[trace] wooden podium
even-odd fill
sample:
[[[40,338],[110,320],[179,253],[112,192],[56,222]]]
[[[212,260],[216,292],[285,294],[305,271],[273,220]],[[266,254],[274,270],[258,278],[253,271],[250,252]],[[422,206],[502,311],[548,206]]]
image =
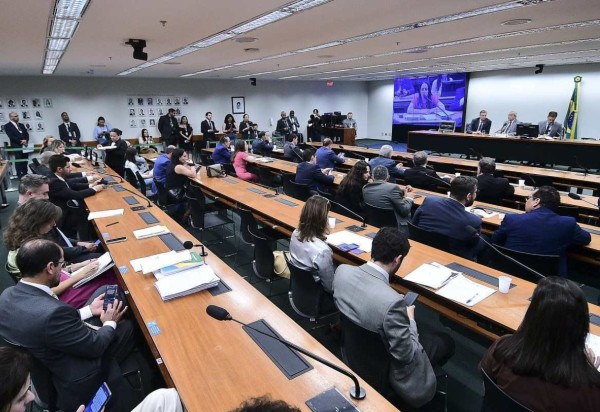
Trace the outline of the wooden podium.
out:
[[[322,127],[322,133],[324,137],[330,137],[334,142],[345,145],[355,145],[356,132],[356,128],[334,127]]]

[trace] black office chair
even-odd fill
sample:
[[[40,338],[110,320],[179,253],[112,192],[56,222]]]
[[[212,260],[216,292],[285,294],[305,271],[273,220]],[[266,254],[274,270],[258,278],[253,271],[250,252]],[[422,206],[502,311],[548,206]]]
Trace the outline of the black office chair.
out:
[[[39,158],[34,158],[33,157],[32,162],[36,167],[39,167],[41,165],[38,159]]]
[[[147,196],[147,189],[145,179],[144,179],[139,171],[138,171],[134,173],[136,174],[135,175],[138,187],[143,196]]]
[[[259,166],[255,169],[257,169],[259,180],[261,184],[269,187],[276,188],[280,187],[281,177],[277,174],[272,173],[272,170],[266,167]]]
[[[380,228],[387,227],[397,227],[397,222],[395,213],[393,209],[382,208],[366,203],[365,202],[366,218],[366,223],[373,226]]]
[[[273,282],[283,278],[276,276],[274,269],[275,261],[273,252],[275,249],[275,241],[269,239],[255,229],[248,227],[248,233],[251,238],[254,245],[254,258],[252,263],[254,275],[261,281],[269,282],[269,289],[268,296],[271,298]]]
[[[453,240],[448,237],[438,233],[425,230],[415,225],[410,221],[408,222],[409,234],[409,239],[415,240],[415,241],[435,248],[450,253],[454,253]]]
[[[282,185],[284,185],[287,181],[292,180],[294,180],[296,174],[292,173],[283,172],[281,175]]]
[[[558,276],[560,271],[560,255],[545,255],[522,252],[495,245],[495,247],[503,253],[511,257],[545,276]],[[533,283],[538,283],[540,276],[528,271],[515,263],[493,251],[491,251],[484,255],[488,257],[485,261],[479,261],[483,264],[512,275],[526,280]]]
[[[318,195],[324,197],[329,200],[333,200],[333,197],[331,193],[324,191],[319,188],[317,188],[317,191],[316,191]]]
[[[338,313],[333,300],[333,296],[325,291],[321,283],[315,282],[312,272],[301,269],[291,263],[287,255],[285,255],[286,260],[290,273],[290,280],[288,296],[291,306],[295,313],[314,322],[319,322],[321,319],[335,315]]]
[[[235,177],[237,177],[234,166],[231,164],[222,164],[224,171],[225,169],[226,174]]]
[[[283,190],[286,195],[290,196],[302,201],[306,201],[312,196],[309,186],[304,184],[299,184],[291,180],[287,180],[283,186]]]
[[[524,406],[515,400],[498,387],[495,381],[481,368],[481,372],[483,377],[485,393],[481,411],[484,412],[531,412],[531,409]]]
[[[35,164],[31,163],[27,165],[33,174],[39,174],[38,172],[38,168]]]
[[[201,164],[206,167],[210,165],[214,164],[214,162],[212,158],[209,154],[200,152],[200,156]]]
[[[137,178],[135,174],[131,169],[127,168],[124,169],[125,173],[125,180],[134,187],[137,188],[138,186],[138,182]]]

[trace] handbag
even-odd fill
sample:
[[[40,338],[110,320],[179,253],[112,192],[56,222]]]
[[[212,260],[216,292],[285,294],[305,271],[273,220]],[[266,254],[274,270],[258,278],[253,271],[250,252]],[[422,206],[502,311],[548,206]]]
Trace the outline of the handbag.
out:
[[[273,251],[274,259],[274,272],[277,276],[286,278],[290,279],[290,271],[286,260],[285,253],[289,258],[289,252],[281,251],[277,250]]]
[[[222,177],[226,176],[226,172],[221,164],[215,164],[207,167],[207,176],[210,177]]]

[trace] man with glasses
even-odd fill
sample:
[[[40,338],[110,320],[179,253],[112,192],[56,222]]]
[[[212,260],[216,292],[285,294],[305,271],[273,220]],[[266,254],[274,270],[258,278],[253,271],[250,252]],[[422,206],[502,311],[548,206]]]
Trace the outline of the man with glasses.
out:
[[[574,217],[560,216],[556,212],[560,203],[560,194],[553,186],[541,186],[525,202],[525,214],[507,214],[503,220],[500,227],[492,236],[492,242],[510,249],[528,253],[560,256],[560,276],[568,276],[567,266],[566,251],[570,246],[581,245],[588,245],[591,241],[591,235],[579,226]]]

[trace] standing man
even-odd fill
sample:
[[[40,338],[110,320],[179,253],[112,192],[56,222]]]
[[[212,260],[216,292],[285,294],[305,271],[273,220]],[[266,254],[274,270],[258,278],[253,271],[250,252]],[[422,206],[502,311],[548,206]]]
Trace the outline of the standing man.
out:
[[[292,126],[291,122],[289,120],[285,111],[282,111],[280,114],[281,118],[277,121],[276,130],[282,136],[287,140],[291,132]]]
[[[521,123],[517,121],[517,112],[513,111],[508,113],[508,119],[504,123],[501,128],[494,133],[501,134],[505,134],[508,136],[516,136],[516,131],[517,125]]]
[[[19,115],[15,112],[10,112],[9,117],[10,121],[4,125],[4,129],[10,141],[11,148],[20,149],[27,147],[29,140],[29,135],[25,125],[19,122]],[[18,179],[27,174],[27,161],[15,162],[15,167]],[[20,151],[14,151],[14,157],[15,161],[23,159],[28,159],[29,155],[28,153],[23,153],[21,149]]]
[[[348,112],[346,120],[345,118],[342,123],[344,127],[349,128],[354,128],[356,131],[357,129],[357,123],[353,118],[353,114],[352,112]]]
[[[557,137],[562,139],[564,135],[564,129],[561,123],[555,121],[557,117],[557,111],[549,111],[546,121],[539,122],[538,126],[540,135],[544,135],[550,137]]]
[[[201,132],[205,140],[207,149],[209,146],[209,142],[216,141],[216,134],[217,130],[213,121],[212,120],[212,112],[206,112],[205,116],[205,120],[201,122]]]
[[[289,114],[289,118],[291,125],[291,131],[292,133],[297,135],[298,137],[298,141],[301,142],[303,141],[303,134],[299,132],[300,125],[299,120],[295,116],[295,112],[294,110],[290,110]]]
[[[473,119],[468,125],[466,133],[473,134],[489,134],[491,129],[492,121],[487,118],[487,110],[481,110],[478,118]]]
[[[170,108],[166,115],[160,116],[158,124],[158,129],[161,135],[161,139],[164,146],[173,145],[177,145],[179,134],[178,125],[177,120],[175,116],[176,112],[174,108]]]
[[[80,137],[81,139],[81,133],[76,123],[70,121],[69,116],[67,112],[62,112],[61,116],[63,123],[58,126],[59,134],[61,140],[65,142],[66,146],[72,149],[68,149],[69,152],[76,152],[71,147],[77,146],[81,146]]]

